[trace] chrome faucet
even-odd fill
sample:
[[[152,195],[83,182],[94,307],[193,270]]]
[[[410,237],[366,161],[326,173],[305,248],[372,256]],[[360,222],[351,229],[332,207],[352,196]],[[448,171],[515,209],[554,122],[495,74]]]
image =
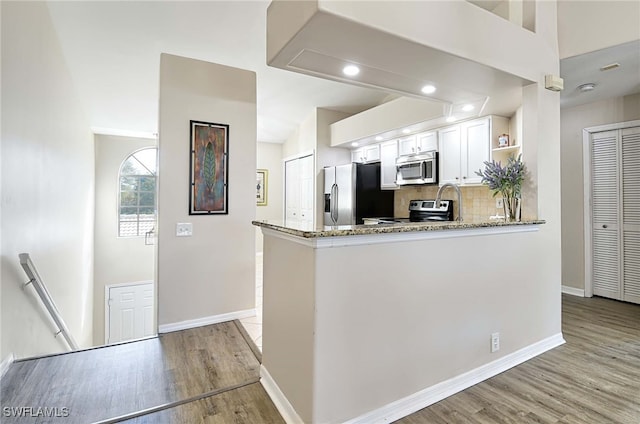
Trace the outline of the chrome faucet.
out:
[[[450,187],[454,188],[457,193],[458,199],[458,214],[457,221],[462,223],[462,198],[461,191],[458,185],[451,183],[444,183],[438,190],[434,204],[434,207],[438,208],[440,207],[441,195],[446,187]]]

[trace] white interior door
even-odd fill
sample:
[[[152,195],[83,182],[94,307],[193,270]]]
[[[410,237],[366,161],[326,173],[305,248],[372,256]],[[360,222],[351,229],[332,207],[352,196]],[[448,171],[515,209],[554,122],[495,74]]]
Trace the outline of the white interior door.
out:
[[[618,185],[618,144],[617,139],[618,131],[609,131],[594,134],[591,143],[592,201],[592,270],[593,294],[611,298],[620,299],[620,285],[618,221],[619,208]]]
[[[593,294],[625,301],[640,303],[640,126],[596,132],[590,135],[589,153],[591,209],[590,252],[591,272],[590,276]]]
[[[313,203],[314,195],[314,156],[310,155],[299,159],[300,165],[300,198],[300,208],[301,220],[308,223],[313,223],[313,215],[314,207]]]
[[[107,292],[105,309],[107,313],[107,319],[108,327],[106,333],[106,343],[109,344],[151,336],[155,335],[154,304],[154,282],[146,282],[127,285],[107,286]]]
[[[299,196],[300,188],[300,165],[299,160],[296,159],[285,162],[285,217],[287,222],[290,222],[299,220],[301,215],[300,210],[300,200]]]
[[[622,205],[623,271],[623,300],[640,304],[640,127],[625,129],[621,131],[622,171],[622,192],[623,200]]]
[[[313,223],[314,209],[314,188],[315,184],[314,174],[315,164],[313,155],[309,155],[286,161],[285,164],[285,218],[287,222],[294,223],[304,222]]]

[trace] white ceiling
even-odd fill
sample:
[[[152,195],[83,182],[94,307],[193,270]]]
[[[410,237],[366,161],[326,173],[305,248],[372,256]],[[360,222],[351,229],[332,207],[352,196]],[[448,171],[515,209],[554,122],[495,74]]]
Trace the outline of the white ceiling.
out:
[[[290,136],[300,123],[317,107],[322,107],[352,113],[364,110],[396,96],[383,91],[336,82],[266,66],[266,11],[269,1],[235,1],[178,2],[126,1],[86,2],[49,2],[48,6],[69,69],[92,126],[114,132],[157,133],[159,72],[160,53],[168,53],[255,71],[257,75],[258,141],[281,142]],[[565,80],[565,89],[561,97],[563,107],[640,91],[640,54],[636,43],[563,60],[561,64],[561,75]],[[574,91],[579,82],[596,82],[599,88],[586,95]],[[626,64],[615,70],[601,73],[598,68],[613,61]]]
[[[92,127],[114,132],[157,133],[160,53],[168,53],[255,71],[257,76],[258,141],[282,142],[297,128],[298,124],[310,115],[316,106],[352,113],[356,113],[381,103],[388,98],[390,93],[324,80],[266,66],[266,11],[269,1],[154,2],[115,2],[49,2],[48,5],[68,67],[76,86],[80,100],[84,105]]]
[[[612,98],[636,93],[640,93],[640,39],[608,48],[560,60],[560,75],[564,80],[564,89],[561,94],[561,107],[566,108],[608,98]],[[593,91],[583,92],[577,87],[587,83],[593,83],[597,86]],[[613,63],[619,63],[620,67],[611,70],[601,71],[602,67]]]

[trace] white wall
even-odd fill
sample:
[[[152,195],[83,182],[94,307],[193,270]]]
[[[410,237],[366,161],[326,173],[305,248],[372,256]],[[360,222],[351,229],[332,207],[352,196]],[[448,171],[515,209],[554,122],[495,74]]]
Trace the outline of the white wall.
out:
[[[640,119],[640,93],[636,95],[610,99],[561,110],[562,203],[562,284],[579,289],[584,289],[584,199],[583,148],[583,137],[582,130],[588,127]]]
[[[119,187],[119,171],[123,162],[129,155],[142,148],[156,146],[156,140],[104,135],[95,135],[95,222],[94,257],[94,294],[93,317],[93,344],[98,345],[105,344],[105,286],[115,284],[154,280],[155,260],[155,245],[145,245],[144,237],[118,237],[118,218],[117,211]]]
[[[283,145],[278,143],[271,143],[257,142],[257,169],[268,169],[267,196],[267,206],[258,206],[256,209],[256,220],[283,220],[283,168],[282,155]],[[256,252],[263,252],[263,237],[259,227],[256,227]]]
[[[82,346],[90,346],[92,342],[94,176],[94,155],[93,138],[88,123],[76,98],[73,84],[62,54],[46,5],[39,2],[2,2],[2,180],[2,274],[1,279],[2,301],[2,327],[1,358],[12,352],[18,357],[62,351],[66,346],[61,338],[54,338],[54,329],[32,288],[21,289],[27,278],[19,265],[18,254],[28,251],[76,341]]]
[[[226,66],[163,54],[160,69],[159,162],[158,245],[158,322],[160,326],[171,324],[255,308],[255,232],[251,223],[256,213],[255,189],[256,151],[256,84],[255,73]],[[189,215],[189,200],[190,120],[229,124],[229,202],[227,215]],[[189,222],[193,224],[193,237],[175,237],[177,222]]]
[[[557,6],[558,20],[560,24],[558,28],[559,52],[561,59],[574,56],[621,44],[627,42],[640,39],[640,2],[636,1],[597,0],[589,1],[559,0]]]

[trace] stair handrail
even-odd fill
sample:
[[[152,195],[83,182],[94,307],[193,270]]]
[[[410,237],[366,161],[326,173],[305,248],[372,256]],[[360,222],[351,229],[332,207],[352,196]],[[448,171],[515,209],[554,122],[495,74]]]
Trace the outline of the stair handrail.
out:
[[[20,263],[26,274],[29,280],[25,285],[32,284],[34,288],[59,330],[55,335],[62,334],[67,343],[72,350],[77,350],[78,347],[65,322],[58,310],[46,286],[40,277],[28,253],[20,253],[19,255]]]

